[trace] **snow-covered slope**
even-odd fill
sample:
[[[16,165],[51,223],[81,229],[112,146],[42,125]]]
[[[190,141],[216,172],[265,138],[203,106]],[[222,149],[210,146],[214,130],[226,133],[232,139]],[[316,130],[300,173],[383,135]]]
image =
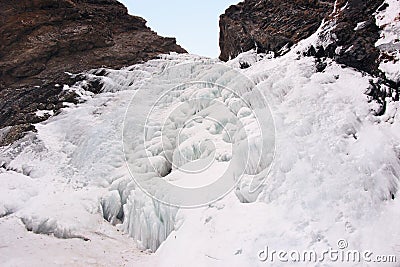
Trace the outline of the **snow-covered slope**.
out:
[[[182,210],[177,214],[183,222],[179,229],[172,233],[156,254],[158,264],[164,266],[183,266],[196,259],[198,266],[218,266],[222,263],[228,266],[243,266],[262,264],[258,259],[258,252],[268,245],[270,249],[292,251],[316,250],[320,252],[328,248],[337,248],[337,241],[345,238],[350,248],[361,251],[370,250],[376,254],[399,255],[400,232],[397,224],[400,214],[398,197],[399,157],[399,119],[397,115],[397,103],[390,103],[387,113],[381,117],[375,117],[376,102],[369,102],[365,94],[368,90],[370,78],[352,70],[344,69],[332,62],[322,74],[315,71],[313,58],[295,59],[292,54],[282,58],[260,62],[245,71],[257,84],[268,100],[274,117],[276,129],[276,159],[258,196],[249,194],[248,183],[244,179],[236,191],[237,198],[232,195],[200,211]],[[185,255],[181,257],[168,257],[175,252],[185,250]]]
[[[65,109],[45,122],[36,125],[38,131],[7,147],[1,148],[0,165],[0,261],[4,266],[43,265],[81,265],[108,266],[112,265],[177,266],[253,266],[269,264],[280,266],[283,262],[263,262],[258,258],[267,245],[270,250],[314,250],[320,253],[329,248],[338,249],[338,240],[345,241],[350,250],[371,251],[375,255],[400,255],[400,230],[397,223],[400,218],[399,186],[400,164],[400,121],[397,102],[388,97],[385,114],[378,116],[382,105],[368,96],[375,78],[327,60],[325,69],[320,73],[315,58],[301,56],[304,49],[314,40],[312,36],[279,58],[247,52],[227,63],[191,55],[164,55],[158,59],[120,70],[100,69],[86,74],[86,80],[64,90],[75,90],[86,102]],[[87,91],[92,81],[102,81],[103,92],[95,95]],[[345,264],[328,260],[322,263],[311,262],[307,265],[328,266]],[[374,266],[373,262],[361,262],[360,265]],[[249,68],[239,69],[244,61]]]

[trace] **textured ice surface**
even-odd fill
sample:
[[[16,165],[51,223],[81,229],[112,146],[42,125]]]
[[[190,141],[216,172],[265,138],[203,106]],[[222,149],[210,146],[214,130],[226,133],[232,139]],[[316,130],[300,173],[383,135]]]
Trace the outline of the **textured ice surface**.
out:
[[[186,264],[195,259],[198,266],[241,265],[256,265],[261,263],[257,258],[257,253],[267,245],[273,249],[297,250],[314,249],[321,252],[328,247],[338,248],[336,242],[340,239],[346,239],[351,249],[370,250],[376,254],[399,255],[400,232],[395,222],[400,218],[398,195],[400,169],[399,152],[399,121],[396,102],[388,102],[388,113],[380,117],[374,116],[374,105],[365,94],[371,78],[352,70],[342,68],[331,61],[323,73],[315,72],[313,58],[295,59],[297,55],[290,53],[281,58],[262,60],[243,71],[256,82],[256,86],[267,98],[273,113],[276,129],[276,156],[270,172],[261,170],[256,178],[264,182],[260,188],[251,191],[252,177],[244,176],[235,193],[237,198],[230,196],[215,204],[200,211],[179,211],[178,216],[183,221],[178,230],[173,232],[157,252],[155,260],[158,265],[165,266]],[[173,258],[168,256],[176,251],[185,250],[185,257]],[[248,97],[251,104],[257,104],[257,98]]]
[[[324,72],[316,72],[314,58],[300,57],[293,51],[280,58],[257,58],[250,52],[226,64],[221,63],[208,68],[203,63],[189,68],[183,67],[191,62],[210,63],[208,59],[187,55],[166,55],[159,59],[120,70],[103,70],[90,72],[87,79],[100,79],[103,83],[103,92],[97,95],[86,92],[84,82],[67,90],[77,90],[87,101],[63,110],[61,114],[36,125],[38,131],[15,144],[1,149],[0,196],[0,260],[10,265],[27,263],[27,256],[19,253],[16,248],[24,247],[26,253],[38,253],[37,263],[46,256],[19,240],[10,242],[13,231],[43,248],[41,237],[53,246],[57,256],[64,243],[77,248],[96,260],[80,264],[102,265],[102,258],[112,257],[106,263],[124,265],[121,254],[125,254],[132,265],[147,260],[151,265],[174,266],[239,266],[260,264],[256,254],[268,244],[274,249],[314,249],[319,251],[336,245],[337,239],[346,239],[351,249],[370,250],[377,254],[399,255],[400,235],[398,225],[400,214],[398,195],[400,164],[400,121],[397,113],[398,103],[388,101],[386,114],[375,117],[376,104],[365,95],[372,77],[330,62]],[[195,210],[177,209],[154,200],[141,190],[130,175],[136,175],[151,186],[156,196],[163,197],[169,192],[159,190],[160,180],[186,188],[209,184],[230,165],[233,179],[239,182],[233,191],[220,201]],[[260,92],[267,100],[273,116],[265,118],[267,126],[274,122],[275,128],[262,129],[264,134],[260,135],[253,112],[267,113]],[[142,98],[127,116],[129,143],[122,143],[125,114],[133,94]],[[141,253],[120,232],[126,233],[141,248],[157,252],[148,259],[132,257]],[[163,96],[155,106],[146,126],[133,122],[147,119],[140,111],[154,104],[154,96]],[[238,88],[248,107],[230,91],[214,87],[213,83]],[[255,84],[235,83],[235,73],[246,75]],[[205,172],[188,175],[186,171],[208,166]],[[192,79],[204,81],[194,85],[176,86]],[[242,180],[233,174],[246,165]],[[295,50],[307,46],[315,36],[298,45]],[[175,88],[169,94],[159,95],[167,86]],[[240,60],[249,63],[248,68],[240,70]],[[229,107],[231,113],[223,113],[219,104]],[[76,264],[63,256],[61,264]],[[152,80],[153,75],[161,73],[160,80]],[[264,149],[270,146],[276,147],[275,153]],[[198,101],[185,105],[194,96]],[[226,71],[227,66],[235,68],[235,72]],[[13,252],[14,260],[4,257]],[[101,247],[108,248],[105,257]],[[125,162],[125,156],[130,168],[130,174]],[[75,250],[68,256],[80,254]],[[48,263],[57,263],[52,257]],[[207,116],[219,121],[206,120]]]

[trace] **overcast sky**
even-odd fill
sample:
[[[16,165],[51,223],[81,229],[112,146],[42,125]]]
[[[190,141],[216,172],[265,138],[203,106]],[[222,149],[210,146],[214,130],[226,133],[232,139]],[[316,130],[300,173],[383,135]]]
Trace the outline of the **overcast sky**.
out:
[[[140,16],[147,20],[147,25],[162,36],[175,37],[180,45],[191,53],[210,57],[214,58],[219,56],[219,15],[223,13],[230,5],[240,2],[240,0],[205,0],[201,1],[193,0],[170,0],[166,1],[160,0],[119,0],[127,6],[131,14]]]

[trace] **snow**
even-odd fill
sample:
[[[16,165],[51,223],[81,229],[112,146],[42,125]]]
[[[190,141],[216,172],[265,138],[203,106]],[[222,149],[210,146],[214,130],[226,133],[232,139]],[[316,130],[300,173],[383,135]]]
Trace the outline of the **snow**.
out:
[[[264,59],[270,59],[274,57],[274,53],[271,51],[269,54],[259,53],[254,49],[253,49],[246,52],[244,52],[240,54],[235,58],[226,63],[228,64],[227,65],[234,68],[239,68],[244,65],[250,66],[254,64],[254,63]]]
[[[364,94],[370,78],[349,69],[344,69],[331,61],[324,73],[316,73],[313,69],[314,63],[312,58],[295,59],[293,54],[281,58],[258,62],[243,72],[258,82],[256,87],[260,89],[269,101],[274,117],[277,134],[277,155],[270,171],[265,173],[262,189],[251,194],[249,187],[250,182],[244,177],[236,192],[237,199],[231,195],[213,205],[198,211],[180,210],[177,215],[183,222],[177,230],[172,233],[156,252],[155,263],[160,266],[180,266],[195,262],[194,266],[237,266],[262,264],[257,258],[257,252],[268,245],[278,249],[313,249],[320,252],[327,247],[337,247],[336,242],[340,239],[345,239],[353,249],[363,250],[370,249],[376,253],[399,255],[398,245],[400,232],[394,222],[399,218],[399,199],[392,200],[392,194],[397,196],[400,169],[398,153],[399,143],[398,133],[399,121],[395,114],[393,123],[387,123],[385,118],[372,115],[372,105]],[[167,257],[176,251],[185,251],[185,255],[180,257]]]
[[[357,23],[356,28],[355,26],[354,31],[356,31],[361,30],[367,26],[367,22],[365,21]]]
[[[0,217],[3,217],[9,214],[11,214],[25,205],[29,199],[37,194],[37,190],[36,185],[31,178],[22,174],[17,173],[10,171],[11,172],[0,173]]]
[[[94,232],[88,233],[85,237],[91,240],[85,241],[76,238],[72,239],[61,239],[46,235],[40,235],[27,231],[23,223],[17,217],[9,216],[0,220],[0,230],[2,234],[0,236],[0,260],[3,266],[104,266],[111,266],[115,265],[122,266],[130,264],[137,266],[149,266],[146,263],[146,254],[140,252],[134,249],[135,245],[133,240],[127,237],[122,235],[110,225],[104,224]]]
[[[387,99],[386,112],[381,117],[374,114],[379,105],[366,96],[372,77],[329,61],[324,72],[316,72],[315,59],[297,54],[316,42],[320,33],[335,25],[324,25],[313,36],[301,42],[283,56],[275,58],[249,51],[226,63],[197,56],[172,54],[119,70],[102,69],[86,72],[84,81],[63,89],[77,92],[84,102],[71,106],[44,122],[36,124],[37,132],[29,134],[21,140],[0,150],[0,261],[6,266],[45,265],[144,266],[257,266],[265,264],[258,259],[259,252],[269,245],[271,249],[300,250],[312,249],[318,251],[337,246],[337,240],[345,239],[351,249],[370,250],[377,254],[400,256],[398,219],[400,215],[399,188],[400,162],[400,123],[397,103]],[[388,39],[380,40],[378,47],[394,43],[391,37],[396,1],[386,0],[391,6],[377,16]],[[102,92],[96,95],[86,90],[90,81],[102,81]],[[48,111],[38,111],[37,115],[48,116]],[[325,45],[335,36],[327,36]],[[10,129],[1,129],[0,137]],[[325,266],[338,265],[328,261]],[[271,266],[281,266],[278,261]]]
[[[36,112],[36,116],[41,117],[45,117],[47,115],[52,116],[54,115],[54,111],[52,110],[39,110]]]

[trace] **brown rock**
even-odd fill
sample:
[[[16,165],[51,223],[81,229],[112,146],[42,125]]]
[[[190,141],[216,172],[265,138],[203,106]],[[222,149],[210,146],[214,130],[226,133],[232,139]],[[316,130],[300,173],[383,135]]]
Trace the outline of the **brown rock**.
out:
[[[233,5],[226,10],[224,14],[220,16],[220,48],[221,50],[220,59],[225,61],[235,57],[242,52],[256,48],[260,52],[272,51],[277,52],[286,45],[290,46],[303,39],[308,37],[316,31],[325,17],[333,10],[333,0],[324,1],[304,0],[289,1],[271,0],[263,0],[259,1],[251,0],[246,0],[237,5]]]
[[[1,21],[0,26],[0,63],[2,87],[20,87],[24,85],[42,85],[44,81],[54,81],[66,71],[71,72],[77,72],[103,66],[118,68],[153,58],[158,54],[173,51],[182,53],[187,52],[177,45],[174,38],[164,38],[159,36],[145,25],[146,21],[142,18],[128,15],[127,10],[122,4],[115,0],[20,0],[18,1],[0,1],[0,8]]]

